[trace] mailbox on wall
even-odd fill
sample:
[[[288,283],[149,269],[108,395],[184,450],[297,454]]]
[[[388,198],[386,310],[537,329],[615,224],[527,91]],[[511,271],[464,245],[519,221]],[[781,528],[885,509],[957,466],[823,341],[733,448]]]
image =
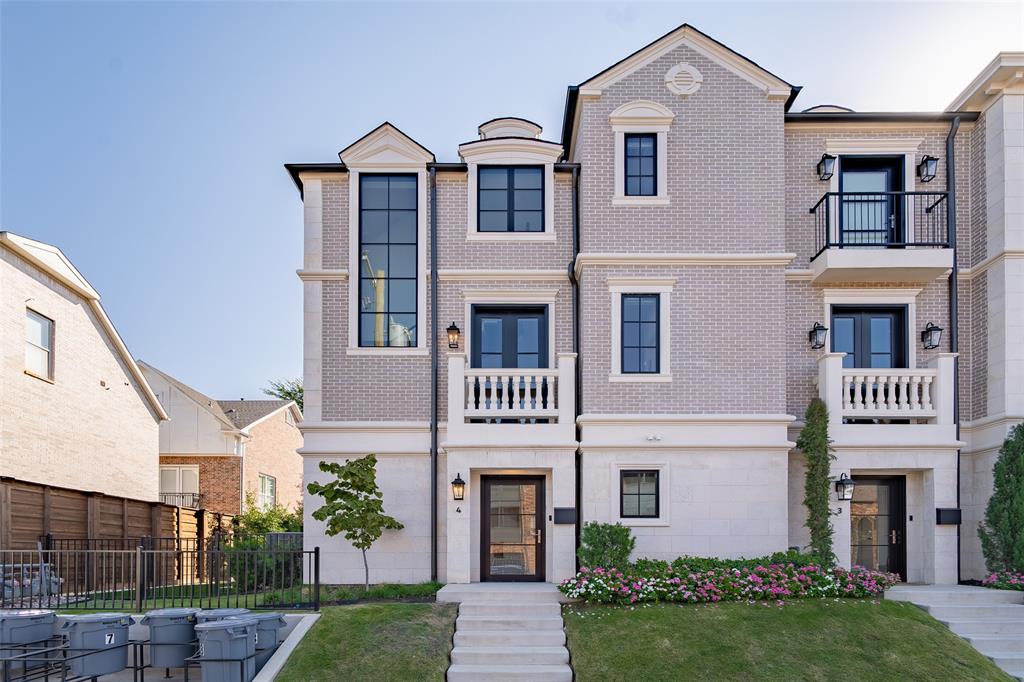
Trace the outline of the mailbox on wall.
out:
[[[936,525],[961,525],[961,510],[958,508],[936,508]]]
[[[554,518],[553,520],[555,524],[576,524],[576,508],[554,508]]]

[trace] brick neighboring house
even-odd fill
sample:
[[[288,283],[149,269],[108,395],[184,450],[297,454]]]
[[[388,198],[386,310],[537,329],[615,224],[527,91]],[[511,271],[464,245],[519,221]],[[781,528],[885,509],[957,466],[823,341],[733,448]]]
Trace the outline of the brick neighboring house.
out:
[[[171,418],[160,427],[160,499],[165,503],[229,514],[241,513],[247,492],[252,493],[262,508],[278,504],[293,510],[301,502],[302,461],[297,451],[303,440],[297,426],[303,419],[295,401],[275,400],[215,400],[140,360],[140,366]]]
[[[374,581],[562,580],[574,573],[578,529],[586,521],[622,522],[634,531],[637,555],[670,560],[680,555],[755,556],[809,543],[802,497],[805,460],[794,447],[809,400],[818,395],[829,407],[834,478],[853,477],[853,500],[831,490],[838,561],[898,572],[909,582],[946,583],[982,576],[976,528],[992,486],[992,463],[1005,433],[1024,418],[1024,85],[1024,53],[1001,53],[944,112],[861,113],[830,105],[793,111],[799,88],[686,24],[568,90],[561,138],[546,141],[538,124],[511,116],[482,123],[476,139],[458,145],[459,162],[445,162],[388,122],[339,151],[340,163],[288,164],[303,201],[305,376],[304,469],[306,481],[319,479],[318,462],[376,454],[385,508],[406,527],[386,534],[368,555]],[[326,537],[307,500],[305,544],[322,548],[324,582],[359,582],[362,558],[343,539]]]
[[[8,232],[0,232],[0,476],[22,481],[153,502],[158,499],[158,426],[167,416],[99,301],[100,295],[57,247]],[[0,500],[0,526],[9,510],[10,500]]]

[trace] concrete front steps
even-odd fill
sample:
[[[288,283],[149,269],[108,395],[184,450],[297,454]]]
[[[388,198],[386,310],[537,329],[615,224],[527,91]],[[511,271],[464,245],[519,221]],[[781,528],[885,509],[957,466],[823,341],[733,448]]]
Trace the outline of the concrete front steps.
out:
[[[504,583],[480,583],[467,585],[447,585],[437,593],[438,602],[459,602],[459,610],[447,678],[448,682],[494,681],[509,682],[571,682],[573,678],[566,646],[560,603],[565,600],[553,585],[541,583],[518,584]]]
[[[886,599],[910,602],[922,608],[990,659],[1005,672],[1019,680],[1024,680],[1024,593],[969,586],[922,586],[900,585],[886,592]]]

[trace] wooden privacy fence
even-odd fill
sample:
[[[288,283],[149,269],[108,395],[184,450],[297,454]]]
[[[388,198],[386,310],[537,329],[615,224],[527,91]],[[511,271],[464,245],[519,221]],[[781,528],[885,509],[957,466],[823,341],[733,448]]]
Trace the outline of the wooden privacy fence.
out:
[[[17,550],[35,550],[43,537],[56,541],[71,540],[96,543],[92,546],[84,545],[78,549],[102,549],[105,541],[120,543],[139,538],[173,538],[177,549],[204,549],[199,544],[220,534],[229,534],[232,529],[232,516],[199,509],[182,508],[157,502],[150,502],[37,484],[0,476],[0,549]],[[118,545],[119,549],[134,550],[136,545],[129,547]]]

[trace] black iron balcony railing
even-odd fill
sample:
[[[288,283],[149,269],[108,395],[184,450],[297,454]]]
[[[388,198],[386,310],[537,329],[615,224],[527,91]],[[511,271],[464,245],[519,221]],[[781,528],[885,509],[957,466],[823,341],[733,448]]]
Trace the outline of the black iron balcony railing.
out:
[[[808,211],[815,216],[815,258],[828,248],[898,248],[917,247],[944,248],[950,245],[947,215],[947,192],[883,192],[867,193],[845,192],[828,192]]]
[[[200,493],[160,493],[159,496],[162,503],[174,506],[190,508],[199,508],[200,504]]]

